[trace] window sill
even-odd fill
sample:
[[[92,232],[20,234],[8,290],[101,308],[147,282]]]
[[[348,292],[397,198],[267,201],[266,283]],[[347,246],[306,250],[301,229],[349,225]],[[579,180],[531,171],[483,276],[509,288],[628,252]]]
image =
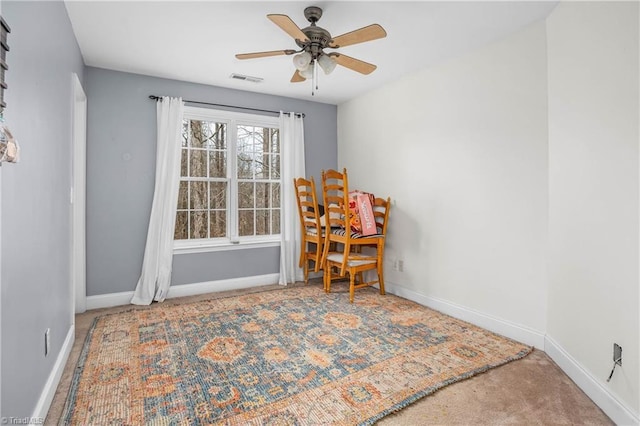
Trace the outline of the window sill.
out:
[[[280,240],[274,241],[262,241],[258,242],[254,241],[247,241],[236,243],[224,242],[226,243],[215,243],[187,245],[174,245],[173,252],[174,255],[178,255],[199,253],[210,252],[225,251],[240,250],[273,247],[280,247]]]

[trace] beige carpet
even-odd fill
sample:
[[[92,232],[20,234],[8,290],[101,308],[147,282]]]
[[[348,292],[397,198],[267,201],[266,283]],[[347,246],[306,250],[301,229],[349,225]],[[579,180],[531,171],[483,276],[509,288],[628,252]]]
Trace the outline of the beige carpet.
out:
[[[528,356],[470,379],[449,386],[380,421],[379,424],[396,425],[425,425],[516,424],[539,425],[556,424],[606,425],[613,424],[602,412],[543,352],[535,351]],[[122,307],[96,310],[76,316],[76,339],[72,352],[48,415],[45,424],[57,424],[61,416],[75,366],[87,332],[94,318],[99,315],[131,309],[131,305]],[[168,300],[166,304],[183,303],[189,300],[199,300],[282,287],[271,286],[262,288]]]

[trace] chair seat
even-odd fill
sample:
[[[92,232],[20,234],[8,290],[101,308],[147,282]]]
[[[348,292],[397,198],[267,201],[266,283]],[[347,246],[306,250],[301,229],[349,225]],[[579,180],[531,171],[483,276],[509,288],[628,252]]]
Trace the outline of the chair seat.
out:
[[[352,259],[348,258],[346,266],[349,267],[353,267],[376,263],[377,259],[376,257],[372,256],[358,255],[358,259]],[[327,260],[338,263],[342,263],[343,259],[343,253],[331,253],[327,256]]]
[[[351,239],[368,238],[384,238],[383,234],[364,235],[358,232],[355,232],[351,231]],[[334,235],[345,236],[347,231],[343,228],[332,228],[330,233]]]

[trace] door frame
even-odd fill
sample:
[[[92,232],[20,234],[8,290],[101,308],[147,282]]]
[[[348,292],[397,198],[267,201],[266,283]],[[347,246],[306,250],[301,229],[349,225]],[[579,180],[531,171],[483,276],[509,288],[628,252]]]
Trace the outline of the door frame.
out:
[[[75,323],[75,313],[81,313],[86,311],[86,164],[87,98],[77,73],[72,73],[72,170],[72,179],[70,193],[70,199],[72,207],[71,218],[71,269],[72,303],[73,307],[71,311],[72,317],[72,323]]]

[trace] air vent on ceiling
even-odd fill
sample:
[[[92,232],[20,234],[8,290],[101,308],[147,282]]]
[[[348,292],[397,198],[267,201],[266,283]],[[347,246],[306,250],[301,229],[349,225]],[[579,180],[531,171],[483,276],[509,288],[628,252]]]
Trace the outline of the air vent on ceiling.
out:
[[[230,78],[240,80],[247,81],[255,83],[259,83],[263,81],[263,78],[256,77],[239,74],[234,73],[232,74],[231,74]]]

